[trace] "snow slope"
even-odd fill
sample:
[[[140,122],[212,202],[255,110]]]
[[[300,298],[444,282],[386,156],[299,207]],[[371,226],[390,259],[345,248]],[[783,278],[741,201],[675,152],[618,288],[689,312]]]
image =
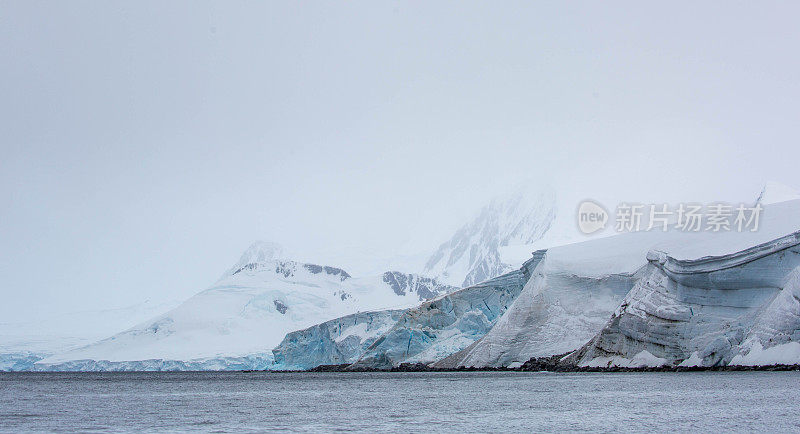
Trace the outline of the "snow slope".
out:
[[[355,279],[342,269],[297,262],[282,258],[281,251],[275,244],[257,242],[245,252],[239,262],[233,267],[213,286],[189,299],[173,310],[121,333],[93,344],[46,358],[36,364],[36,369],[59,370],[97,370],[232,369],[265,368],[272,364],[272,349],[291,331],[306,328],[324,321],[362,311],[390,308],[405,308],[413,306],[426,299],[454,289],[430,279],[395,272]]]

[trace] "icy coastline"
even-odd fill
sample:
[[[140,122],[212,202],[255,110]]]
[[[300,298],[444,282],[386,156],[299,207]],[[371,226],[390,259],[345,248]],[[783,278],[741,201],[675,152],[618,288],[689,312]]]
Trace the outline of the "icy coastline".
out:
[[[522,369],[589,370],[668,369],[740,369],[800,365],[800,199],[765,205],[762,227],[752,232],[713,232],[647,231],[627,233],[535,251],[519,269],[459,290],[425,277],[397,272],[357,279],[340,269],[279,259],[270,245],[252,249],[215,285],[167,314],[92,345],[40,361],[37,354],[14,354],[0,366],[7,370],[311,370],[316,369],[381,370]]]

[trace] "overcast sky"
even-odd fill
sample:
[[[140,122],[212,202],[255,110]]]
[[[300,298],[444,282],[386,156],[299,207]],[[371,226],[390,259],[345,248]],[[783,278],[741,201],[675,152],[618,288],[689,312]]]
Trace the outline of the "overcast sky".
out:
[[[584,197],[615,197],[648,200],[725,200],[754,197],[762,183],[773,180],[799,187],[800,79],[800,4],[793,2],[669,2],[658,8],[634,2],[309,2],[0,2],[0,317],[7,320],[64,311],[131,304],[147,299],[186,297],[210,285],[254,239],[278,241],[309,259],[359,269],[359,261],[392,256],[414,239],[439,244],[489,197],[524,178],[548,178],[557,190]]]

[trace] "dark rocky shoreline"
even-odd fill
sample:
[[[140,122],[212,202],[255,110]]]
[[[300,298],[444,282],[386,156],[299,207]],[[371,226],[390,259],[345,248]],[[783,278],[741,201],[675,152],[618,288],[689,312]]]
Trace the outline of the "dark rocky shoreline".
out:
[[[792,365],[734,366],[688,367],[672,366],[632,368],[622,367],[583,367],[572,364],[568,364],[560,361],[565,355],[557,355],[548,357],[536,358],[530,360],[518,368],[483,368],[465,367],[442,369],[444,368],[433,368],[421,363],[404,363],[398,366],[388,369],[364,368],[347,364],[333,365],[322,365],[312,369],[307,372],[492,372],[501,371],[524,372],[558,372],[562,373],[585,372],[674,372],[737,371],[800,371],[800,365],[796,364]]]

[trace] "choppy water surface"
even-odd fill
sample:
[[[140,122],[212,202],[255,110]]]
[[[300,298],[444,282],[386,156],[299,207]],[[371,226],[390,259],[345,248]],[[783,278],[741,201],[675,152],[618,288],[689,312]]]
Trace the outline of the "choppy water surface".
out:
[[[14,432],[35,430],[58,431],[249,431],[280,430],[317,431],[346,430],[383,431],[455,431],[602,430],[743,430],[800,431],[800,372],[640,373],[588,373],[566,374],[538,373],[228,373],[0,373],[0,430]]]

